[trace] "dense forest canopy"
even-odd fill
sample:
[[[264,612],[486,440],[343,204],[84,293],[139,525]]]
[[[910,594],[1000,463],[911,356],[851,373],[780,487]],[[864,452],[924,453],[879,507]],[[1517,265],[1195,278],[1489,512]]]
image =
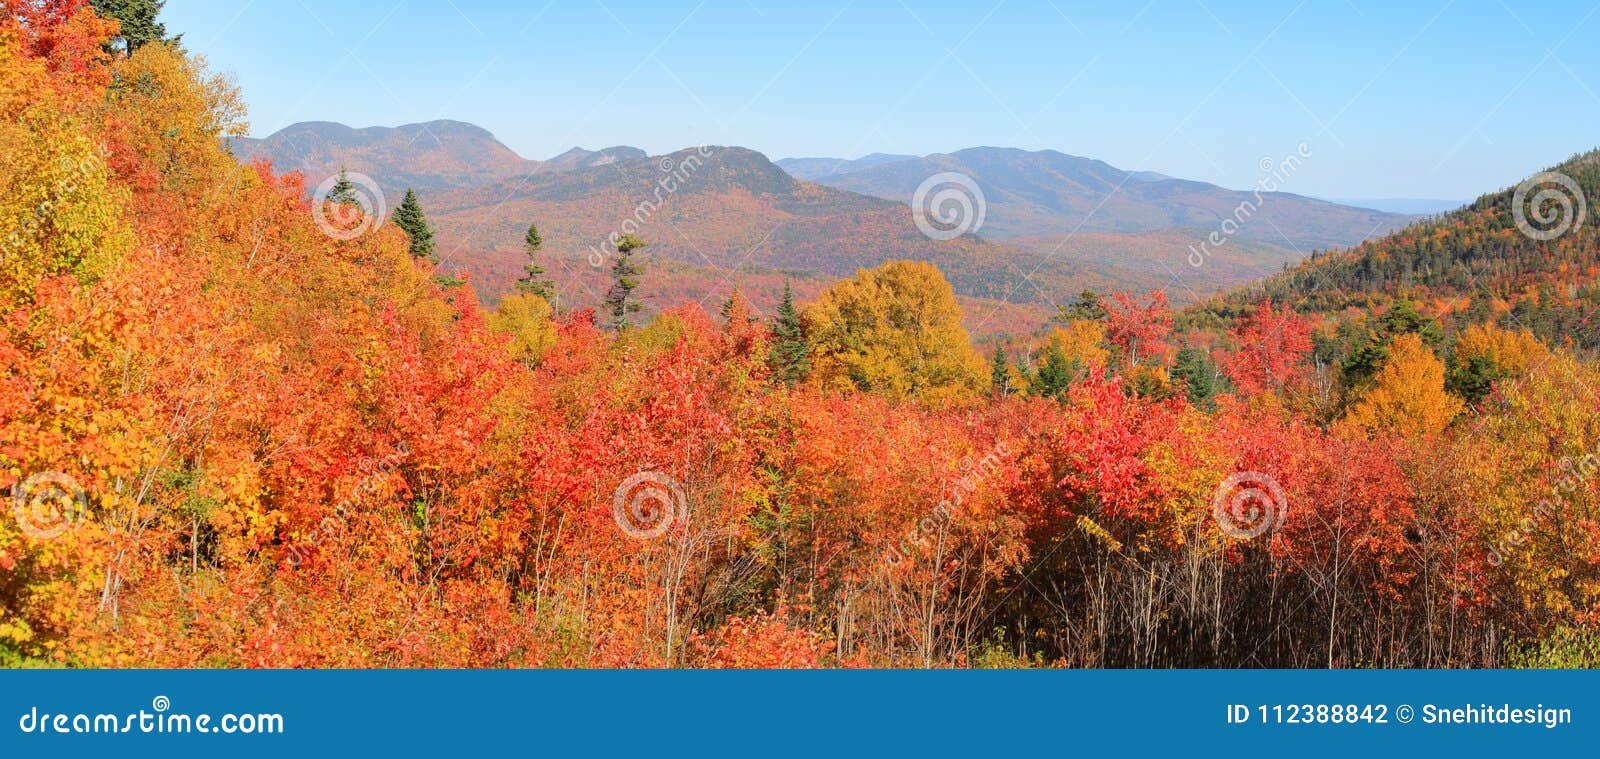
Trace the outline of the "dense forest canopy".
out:
[[[426,208],[413,196],[382,218],[346,176],[308,202],[305,176],[236,160],[225,141],[244,132],[239,93],[158,30],[115,20],[136,3],[0,0],[0,480],[15,519],[0,519],[0,664],[60,666],[1375,666],[1594,665],[1600,608],[1600,374],[1591,362],[1597,223],[1590,217],[1546,241],[1520,232],[1506,192],[1344,253],[1325,254],[1253,290],[1178,314],[1161,293],[1061,293],[1058,322],[1035,338],[974,348],[945,275],[929,262],[890,261],[759,319],[736,290],[712,313],[691,302],[644,321],[631,306],[651,278],[637,238],[617,247],[606,313],[565,309],[545,274],[537,218],[508,241],[529,256],[517,291],[487,309],[465,283],[438,273]],[[1600,176],[1591,153],[1557,168],[1593,198]]]

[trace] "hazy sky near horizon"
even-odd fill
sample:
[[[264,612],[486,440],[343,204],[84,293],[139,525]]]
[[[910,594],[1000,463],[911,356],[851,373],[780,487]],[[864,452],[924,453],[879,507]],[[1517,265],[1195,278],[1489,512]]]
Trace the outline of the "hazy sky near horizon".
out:
[[[736,144],[779,157],[946,152],[979,144],[1055,150],[1235,188],[1256,186],[1264,159],[1279,160],[1305,145],[1312,155],[1281,189],[1326,197],[1415,197],[1465,199],[1502,187],[1600,143],[1600,2],[1297,0],[1266,2],[1135,0],[1130,2],[849,0],[791,3],[768,0],[533,0],[523,3],[464,0],[169,0],[161,20],[217,70],[235,75],[249,105],[254,137],[308,119],[388,126],[445,118],[478,123],[525,157],[546,158],[570,148],[629,144],[659,153],[697,144]]]

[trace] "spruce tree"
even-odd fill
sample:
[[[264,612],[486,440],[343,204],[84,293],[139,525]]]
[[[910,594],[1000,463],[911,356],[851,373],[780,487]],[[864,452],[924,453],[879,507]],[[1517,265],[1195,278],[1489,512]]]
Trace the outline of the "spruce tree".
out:
[[[617,243],[618,257],[612,269],[614,281],[605,298],[605,306],[611,317],[610,327],[618,331],[624,331],[632,326],[629,316],[641,310],[641,305],[631,299],[632,293],[638,286],[638,277],[643,271],[642,267],[633,261],[631,252],[648,244],[632,234],[623,236]]]
[[[438,263],[434,236],[414,191],[408,188],[401,204],[393,213],[393,220],[410,238],[410,253],[416,258],[425,258],[434,263]]]
[[[1038,371],[1032,390],[1034,394],[1047,397],[1057,397],[1065,394],[1079,373],[1080,368],[1058,345],[1051,343],[1045,347],[1043,354],[1043,362]]]
[[[1192,347],[1186,347],[1177,354],[1172,372],[1173,378],[1184,383],[1188,400],[1197,408],[1210,411],[1214,409],[1214,398],[1217,392],[1216,370],[1206,351]]]
[[[156,20],[164,5],[164,0],[91,0],[91,6],[97,14],[104,18],[115,19],[120,22],[119,34],[106,44],[108,50],[121,52],[130,55],[140,47],[151,42],[169,41],[176,42],[179,38],[167,38],[165,26]]]
[[[524,238],[524,245],[529,261],[524,267],[525,273],[516,283],[518,291],[534,294],[553,304],[554,294],[554,283],[543,276],[547,271],[537,263],[537,256],[543,245],[543,239],[535,224],[530,223]]]
[[[360,204],[360,199],[355,191],[353,183],[349,180],[346,168],[342,166],[337,178],[326,199],[328,201],[347,204]]]
[[[1010,395],[1012,391],[1009,364],[1002,346],[997,344],[994,351],[991,364],[991,390],[997,397],[1005,397]]]
[[[810,348],[805,339],[798,310],[795,305],[791,285],[786,280],[783,297],[776,310],[772,326],[773,342],[769,354],[769,366],[775,381],[792,386],[803,380],[810,370],[809,356]]]
[[[1107,318],[1108,314],[1101,296],[1092,289],[1084,289],[1078,296],[1074,302],[1059,308],[1058,321],[1069,323],[1076,320],[1101,321]]]

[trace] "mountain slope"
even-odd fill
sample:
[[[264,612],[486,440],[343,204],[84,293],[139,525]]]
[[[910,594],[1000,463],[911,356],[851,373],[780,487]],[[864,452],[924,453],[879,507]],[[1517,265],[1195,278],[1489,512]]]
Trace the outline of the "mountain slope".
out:
[[[540,162],[522,158],[481,127],[457,121],[440,120],[397,127],[353,128],[330,122],[306,122],[294,124],[262,139],[239,138],[233,141],[232,150],[242,161],[266,157],[278,171],[303,171],[309,188],[343,168],[372,176],[387,194],[403,192],[406,187],[426,190],[477,185],[527,173],[540,168]]]
[[[874,153],[857,159],[846,159],[817,157],[780,159],[774,163],[796,179],[813,180],[826,176],[846,174],[884,164],[905,160],[916,159],[911,155]]]
[[[1207,309],[1227,318],[1265,296],[1307,312],[1337,314],[1353,308],[1367,309],[1400,299],[1422,302],[1429,312],[1458,324],[1492,322],[1508,328],[1526,328],[1545,339],[1590,350],[1600,349],[1600,229],[1593,200],[1600,198],[1600,152],[1583,153],[1514,187],[1485,195],[1462,208],[1348,250],[1319,256],[1290,271],[1214,300]],[[1519,215],[1516,203],[1519,187],[1524,191]]]
[[[619,160],[605,165],[561,173],[540,173],[477,188],[445,190],[424,194],[422,201],[438,228],[446,265],[469,273],[480,292],[491,299],[508,290],[525,262],[520,240],[529,222],[537,223],[545,240],[545,255],[553,261],[573,305],[594,305],[601,298],[614,248],[610,237],[633,232],[651,242],[647,255],[659,264],[642,289],[650,302],[652,290],[660,303],[721,298],[732,285],[754,280],[781,284],[782,275],[829,279],[852,275],[857,269],[900,258],[928,260],[939,266],[962,296],[997,301],[1007,298],[1035,309],[1041,323],[1051,305],[1084,287],[1159,287],[1159,279],[1121,270],[1111,264],[1079,261],[1001,245],[969,235],[945,242],[920,234],[907,206],[794,179],[760,154],[740,147],[689,149],[665,156]],[[1031,271],[1036,284],[1019,287]]]
[[[875,165],[820,177],[818,183],[904,202],[909,201],[920,183],[936,173],[952,171],[970,175],[984,193],[988,216],[979,234],[999,240],[1064,236],[1080,231],[1123,233],[1139,233],[1185,227],[1205,230],[1196,243],[1248,204],[1252,205],[1236,236],[1301,251],[1353,245],[1373,235],[1392,231],[1412,222],[1412,217],[1346,206],[1283,192],[1255,194],[1148,172],[1127,172],[1103,162],[1056,152],[983,147]]]
[[[799,180],[791,174],[828,171],[834,177],[926,170],[927,159],[878,153],[853,161],[786,159],[783,169],[760,154],[743,148],[706,148],[653,157],[634,147],[614,147],[596,151],[575,148],[544,162],[523,159],[481,128],[451,120],[389,128],[355,129],[325,122],[298,123],[263,140],[237,140],[232,147],[241,158],[267,157],[281,170],[301,169],[312,187],[343,167],[374,177],[393,207],[404,188],[417,188],[429,218],[437,227],[446,269],[467,273],[483,299],[492,302],[510,290],[525,261],[520,242],[529,222],[537,222],[546,239],[545,255],[570,283],[572,305],[598,303],[607,284],[611,234],[635,231],[652,243],[647,256],[660,264],[646,287],[646,304],[690,300],[718,301],[737,284],[759,305],[789,277],[807,289],[894,258],[920,258],[939,264],[963,298],[1017,306],[982,310],[1042,321],[1054,306],[1087,286],[1100,290],[1141,290],[1167,287],[1174,302],[1189,303],[1242,282],[1275,273],[1302,256],[1286,246],[1241,238],[1213,250],[1201,269],[1186,265],[1190,246],[1208,234],[1199,228],[1160,228],[1172,219],[1121,218],[1117,227],[1155,231],[1062,233],[1060,223],[1033,225],[1044,232],[997,243],[990,235],[1007,231],[1005,207],[1021,207],[1012,197],[1031,197],[1030,207],[1047,207],[1069,174],[1079,186],[1105,188],[1118,181],[1141,186],[1176,182],[1155,173],[1125,175],[1102,163],[1061,156],[1031,190],[1027,160],[1004,171],[982,151],[956,153],[1013,189],[990,199],[989,221],[979,237],[968,235],[947,242],[930,239],[919,232],[905,203]],[[1018,160],[1039,158],[1021,151],[991,151]],[[905,178],[912,188],[925,177],[912,174]]]
[[[545,171],[567,171],[606,165],[621,160],[630,160],[646,158],[647,154],[641,149],[628,146],[617,146],[595,151],[590,151],[577,146],[544,162],[539,169]]]

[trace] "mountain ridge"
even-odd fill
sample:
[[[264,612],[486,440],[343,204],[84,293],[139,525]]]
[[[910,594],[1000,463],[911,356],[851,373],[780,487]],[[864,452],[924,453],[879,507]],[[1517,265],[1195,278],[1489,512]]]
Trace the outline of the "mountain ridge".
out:
[[[1016,148],[976,147],[872,166],[817,178],[817,183],[908,203],[925,179],[941,172],[958,172],[971,178],[985,196],[988,211],[981,234],[997,240],[1072,234],[1080,230],[1122,233],[1142,233],[1174,228],[1216,229],[1250,203],[1250,217],[1238,225],[1237,236],[1304,252],[1353,245],[1374,234],[1392,231],[1415,221],[1414,217],[1346,206],[1294,193],[1231,190],[1204,182],[1170,177],[1159,173],[1124,171],[1102,160],[1071,155],[1052,149],[1029,151]]]
[[[964,299],[1014,300],[1042,324],[1056,305],[1083,288],[1137,290],[1159,288],[1182,279],[1173,300],[1191,303],[1244,281],[1280,271],[1304,255],[1289,247],[1241,236],[1235,245],[1218,247],[1205,270],[1190,270],[1183,264],[1189,245],[1205,238],[1206,228],[1192,219],[1131,220],[1121,229],[1069,229],[1062,224],[1016,224],[1029,213],[1050,217],[1052,200],[1071,184],[1104,190],[1126,185],[1180,192],[1213,187],[1150,172],[1123,172],[1110,164],[1057,152],[977,147],[933,157],[954,167],[988,161],[983,177],[1003,179],[990,199],[989,220],[981,229],[945,242],[919,233],[911,208],[902,200],[796,178],[796,161],[814,161],[808,169],[849,169],[845,177],[910,170],[918,183],[928,158],[878,153],[840,164],[824,159],[771,159],[740,146],[699,146],[652,157],[638,147],[616,146],[595,150],[576,147],[542,161],[523,158],[481,127],[447,120],[389,127],[352,128],[332,122],[302,122],[260,140],[237,140],[233,147],[239,158],[265,157],[281,170],[305,170],[310,187],[343,168],[370,175],[394,204],[405,189],[414,188],[438,233],[447,271],[467,274],[482,298],[491,302],[510,290],[525,261],[521,240],[529,222],[538,224],[546,240],[544,256],[559,262],[576,288],[602,292],[606,272],[588,262],[612,255],[613,236],[636,231],[652,243],[646,256],[671,265],[657,268],[662,300],[707,300],[717,291],[748,282],[767,289],[785,277],[838,278],[897,257],[930,260],[941,267]],[[1057,167],[1054,173],[1025,177],[1029,162],[1041,159]]]

